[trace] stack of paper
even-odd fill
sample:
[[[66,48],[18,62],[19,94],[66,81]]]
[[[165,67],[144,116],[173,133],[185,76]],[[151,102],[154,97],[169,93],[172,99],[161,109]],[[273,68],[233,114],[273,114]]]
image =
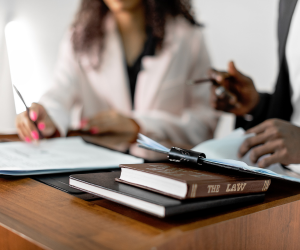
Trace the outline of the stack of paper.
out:
[[[138,158],[87,143],[80,137],[70,137],[66,138],[58,138],[40,141],[39,144],[30,144],[22,142],[16,142],[0,143],[0,174],[11,175],[30,175],[56,173],[103,169],[116,168],[123,163],[128,164],[143,163],[143,159]]]

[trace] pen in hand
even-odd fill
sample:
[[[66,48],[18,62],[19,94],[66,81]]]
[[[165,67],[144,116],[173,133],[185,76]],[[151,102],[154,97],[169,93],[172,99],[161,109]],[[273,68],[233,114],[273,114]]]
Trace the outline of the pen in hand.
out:
[[[218,88],[215,89],[215,93],[218,98],[220,98],[230,100],[234,99],[235,97],[228,91],[222,86],[216,82],[218,81],[214,80],[217,79],[218,75],[215,73],[214,72],[211,74],[215,74],[217,75],[212,75],[212,77],[210,78],[206,78],[194,80],[189,80],[187,83],[187,85],[192,85],[210,82]],[[244,114],[243,117],[246,121],[251,121],[253,120],[253,116],[250,114]],[[229,73],[225,72],[227,73],[223,73],[223,78],[225,79],[229,79],[232,77]],[[237,107],[236,105],[232,105],[232,107]]]
[[[199,79],[195,80],[189,80],[187,83],[187,85],[201,84],[202,83],[210,82],[214,85],[217,86],[216,91],[215,89],[215,94],[219,97],[227,97],[232,98],[232,94],[231,94],[222,86],[217,83],[215,79],[219,76],[216,75],[215,77]],[[232,77],[231,75],[227,73],[222,73],[224,74],[223,77],[224,79],[228,79]]]
[[[25,106],[26,110],[29,120],[31,120],[37,130],[39,137],[39,139],[44,139],[44,137],[40,130],[39,129],[37,124],[35,120],[34,122],[30,117],[30,110],[26,104],[21,94],[18,90],[14,84],[13,86],[17,94]]]

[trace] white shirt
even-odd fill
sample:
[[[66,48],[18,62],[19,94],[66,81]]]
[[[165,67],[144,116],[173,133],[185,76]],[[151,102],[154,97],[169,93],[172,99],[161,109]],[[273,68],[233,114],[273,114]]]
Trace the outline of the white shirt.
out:
[[[286,50],[286,56],[288,67],[291,86],[293,112],[291,119],[291,123],[297,126],[300,126],[300,4],[298,0],[297,4],[295,8],[290,27],[289,34],[287,39]],[[300,164],[292,164],[287,167],[296,172],[300,174]]]
[[[300,4],[298,0],[292,19],[286,46],[286,58],[287,60],[290,79],[292,94],[292,99],[293,113],[291,121],[294,125],[300,126]]]

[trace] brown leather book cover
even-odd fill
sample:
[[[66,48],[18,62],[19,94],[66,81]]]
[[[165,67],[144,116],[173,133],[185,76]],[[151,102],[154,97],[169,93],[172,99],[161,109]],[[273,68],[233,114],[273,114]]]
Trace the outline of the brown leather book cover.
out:
[[[185,165],[174,163],[145,163],[143,164],[121,164],[120,168],[128,168],[133,170],[145,172],[150,174],[157,175],[186,183],[188,189],[186,197],[182,197],[167,193],[157,189],[130,182],[117,178],[116,181],[121,182],[149,190],[180,199],[207,197],[230,195],[235,195],[256,193],[265,192],[267,191],[270,185],[271,181],[270,179],[249,174],[236,174],[229,171],[213,171],[209,171],[185,166]]]

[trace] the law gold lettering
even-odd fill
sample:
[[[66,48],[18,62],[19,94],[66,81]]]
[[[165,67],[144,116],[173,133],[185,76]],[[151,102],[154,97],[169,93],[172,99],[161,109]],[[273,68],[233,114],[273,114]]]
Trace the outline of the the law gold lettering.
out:
[[[231,184],[227,184],[227,187],[226,192],[230,192],[243,191],[246,185],[246,183],[236,183],[238,184],[233,184],[231,187]]]
[[[246,185],[246,183],[242,183],[241,186],[240,190],[241,188],[241,191],[243,191]]]
[[[220,188],[220,185],[208,185],[208,193],[218,193]]]
[[[262,189],[262,191],[266,191],[269,187],[271,181],[270,180],[266,180],[264,183],[264,185]]]

